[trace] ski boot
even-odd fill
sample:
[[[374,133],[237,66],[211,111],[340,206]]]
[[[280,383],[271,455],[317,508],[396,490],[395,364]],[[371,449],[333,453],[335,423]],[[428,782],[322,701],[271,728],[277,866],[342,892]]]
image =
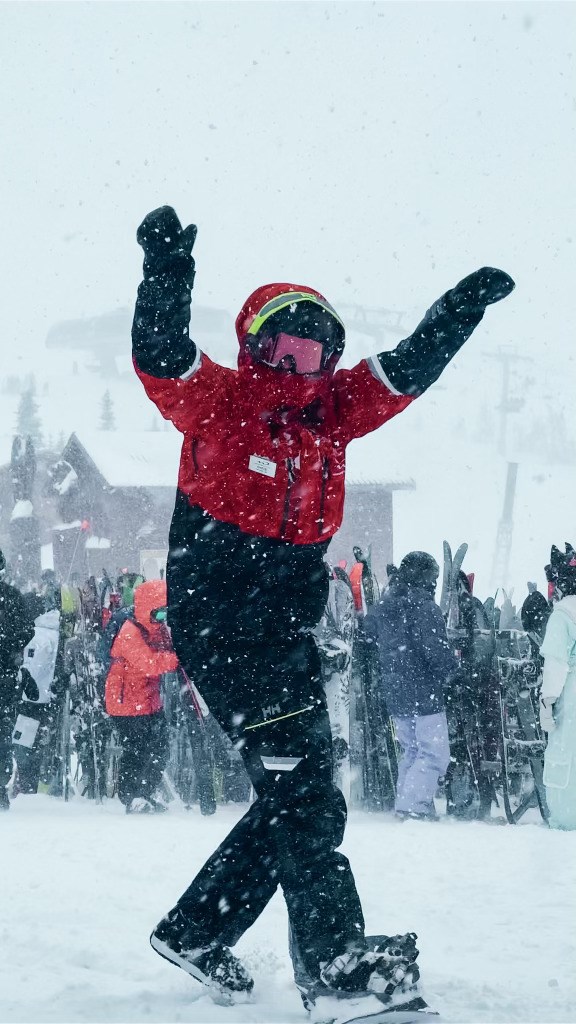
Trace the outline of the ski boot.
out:
[[[418,992],[419,971],[415,961],[419,952],[415,944],[415,933],[393,936],[366,936],[366,949],[344,953],[320,969],[321,983],[301,994],[313,1024],[353,1024],[368,1018],[371,1024],[387,1023],[406,1024],[438,1020]]]
[[[131,800],[130,804],[126,805],[125,814],[148,814],[153,812],[153,807],[151,802],[147,799],[143,797],[136,797]]]
[[[178,910],[171,912],[159,923],[150,936],[150,944],[156,952],[206,986],[213,1001],[222,1005],[230,1005],[246,998],[252,990],[254,981],[239,959],[235,957],[228,947],[215,942],[202,946],[192,941],[189,931]]]
[[[399,821],[403,822],[412,820],[416,821],[437,822],[441,819],[435,811],[422,812],[410,811],[394,811],[394,818]]]

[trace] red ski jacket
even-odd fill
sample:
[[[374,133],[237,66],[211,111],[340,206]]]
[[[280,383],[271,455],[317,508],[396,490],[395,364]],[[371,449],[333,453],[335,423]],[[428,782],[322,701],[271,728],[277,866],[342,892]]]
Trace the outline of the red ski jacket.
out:
[[[217,364],[197,349],[192,366],[179,378],[155,378],[135,367],[147,393],[162,413],[184,434],[178,482],[179,491],[217,520],[237,525],[245,533],[305,545],[329,540],[340,526],[343,512],[346,448],[349,442],[370,432],[407,407],[416,396],[398,393],[387,379],[377,356],[362,361],[354,368],[314,378],[283,374],[252,359],[244,340],[251,322],[266,303],[282,293],[300,290],[323,296],[308,287],[282,283],[262,287],[251,295],[235,321],[240,350],[237,371]]]
[[[162,710],[161,678],[164,673],[175,671],[178,667],[178,659],[172,648],[168,632],[162,624],[151,622],[150,613],[155,609],[165,607],[167,600],[165,581],[153,580],[137,586],[134,592],[134,621],[128,620],[122,626],[112,646],[112,664],[106,680],[105,693],[106,712],[112,716],[131,716],[150,715]]]

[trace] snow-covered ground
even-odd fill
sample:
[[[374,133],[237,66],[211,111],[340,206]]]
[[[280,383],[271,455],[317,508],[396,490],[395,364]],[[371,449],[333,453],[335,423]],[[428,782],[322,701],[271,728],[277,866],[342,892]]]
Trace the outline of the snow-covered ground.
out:
[[[194,811],[174,810],[162,817],[126,817],[116,801],[99,807],[77,799],[68,805],[45,796],[19,796],[1,820],[0,863],[2,961],[0,995],[0,1022],[193,1022],[197,1024],[294,1024],[307,1020],[292,981],[287,950],[287,920],[282,898],[278,895],[237,948],[257,979],[252,1003],[231,1008],[214,1005],[195,982],[150,951],[147,934],[243,811],[229,806],[207,820]],[[418,931],[425,993],[446,1021],[463,1023],[576,1022],[576,834],[551,832],[536,821],[514,827],[452,822],[398,824],[387,815],[352,814],[343,850],[352,858],[369,931]]]

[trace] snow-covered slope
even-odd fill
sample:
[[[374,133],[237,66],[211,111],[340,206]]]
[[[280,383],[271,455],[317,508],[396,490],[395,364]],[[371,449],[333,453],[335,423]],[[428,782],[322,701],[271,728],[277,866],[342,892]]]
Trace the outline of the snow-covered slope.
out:
[[[242,811],[223,807],[211,820],[181,809],[160,817],[127,818],[115,801],[98,808],[79,799],[67,805],[44,796],[19,796],[1,822],[0,850],[2,962],[0,1020],[5,1024],[48,1022],[187,1022],[197,1024],[304,1024],[306,1017],[293,984],[287,952],[287,919],[280,895],[236,947],[256,976],[253,1002],[230,1009],[214,1005],[195,982],[151,952],[146,939],[152,927],[175,900]],[[553,832],[536,823],[500,827],[474,823],[396,823],[387,816],[353,813],[343,848],[353,862],[369,932],[418,931],[425,993],[446,1020],[458,1024],[500,1024],[538,1022],[572,1024],[576,1021],[576,834]]]

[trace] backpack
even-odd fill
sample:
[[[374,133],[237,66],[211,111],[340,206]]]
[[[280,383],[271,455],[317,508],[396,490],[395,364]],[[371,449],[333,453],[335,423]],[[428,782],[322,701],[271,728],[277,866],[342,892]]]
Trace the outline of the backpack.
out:
[[[112,665],[112,657],[111,652],[115,640],[125,622],[130,621],[135,621],[133,608],[129,607],[122,607],[114,611],[109,620],[98,641],[96,652],[97,659],[101,667],[102,674],[105,680]]]

